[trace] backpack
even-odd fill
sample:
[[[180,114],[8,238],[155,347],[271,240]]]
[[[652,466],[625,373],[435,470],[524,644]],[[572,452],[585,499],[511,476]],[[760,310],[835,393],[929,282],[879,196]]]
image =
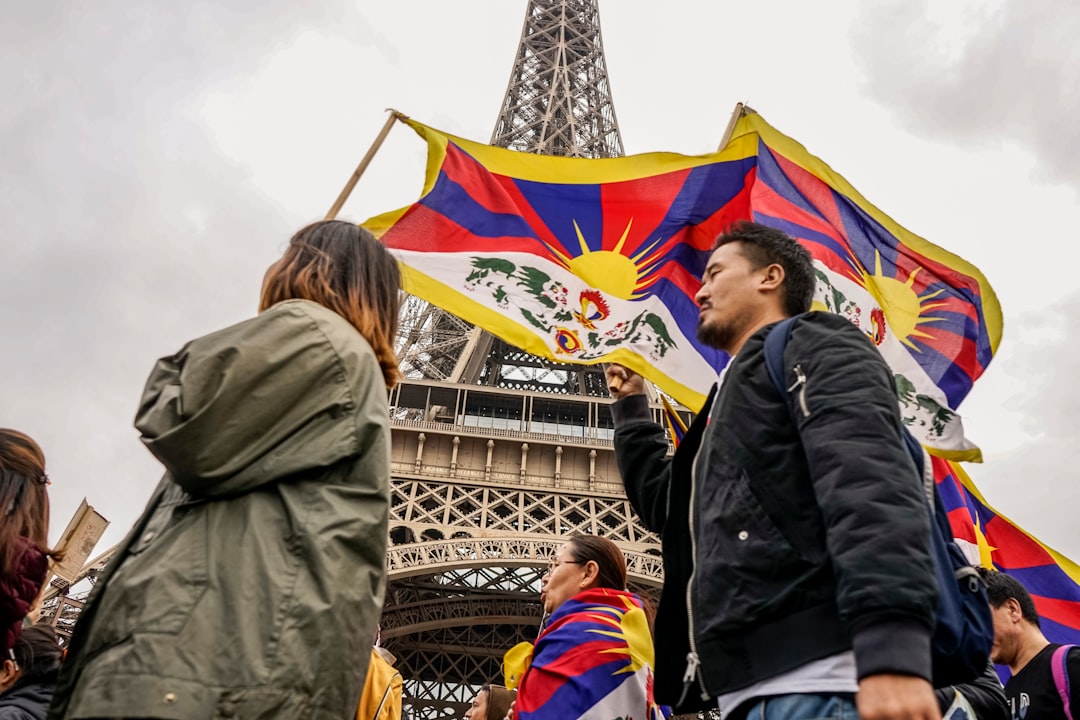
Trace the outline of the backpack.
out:
[[[939,598],[931,639],[932,681],[934,688],[970,682],[985,671],[993,639],[992,617],[984,582],[956,544],[929,464],[919,443],[905,427],[901,425],[906,448],[924,481],[931,527],[931,551],[939,592]],[[800,316],[794,316],[781,321],[770,330],[765,341],[765,364],[772,382],[787,405],[788,390],[786,386],[783,356],[794,323]]]
[[[1071,709],[1069,678],[1067,668],[1067,660],[1069,651],[1077,645],[1063,645],[1055,649],[1051,659],[1052,675],[1055,686],[1062,700],[1065,717],[1069,720],[1073,720]]]

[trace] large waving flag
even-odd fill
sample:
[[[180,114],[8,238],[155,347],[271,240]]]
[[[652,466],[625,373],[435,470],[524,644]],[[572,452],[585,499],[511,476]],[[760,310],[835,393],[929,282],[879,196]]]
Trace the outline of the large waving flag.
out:
[[[696,341],[697,308],[694,298],[714,237],[732,221],[746,217],[754,158],[740,149],[697,158],[661,153],[606,160],[540,156],[491,147],[448,135],[411,120],[403,120],[428,142],[427,173],[422,198],[414,205],[364,222],[397,255],[402,265],[405,290],[474,324],[533,354],[558,361],[582,363],[619,362],[659,385],[684,405],[697,411],[727,356]]]
[[[872,339],[894,371],[905,422],[922,444],[951,459],[981,460],[978,449],[965,439],[956,408],[985,369],[1000,342],[1002,323],[1000,306],[985,277],[971,264],[903,228],[873,205],[839,175],[795,141],[775,130],[753,111],[745,111],[734,127],[729,149],[751,141],[756,147],[756,167],[750,202],[752,220],[782,229],[803,243],[814,257],[818,272],[815,306],[846,316]]]
[[[1001,315],[994,292],[976,268],[898,226],[804,148],[749,111],[737,121],[729,143],[718,153],[696,156],[657,153],[610,159],[559,158],[514,152],[450,136],[411,120],[403,120],[429,143],[424,193],[415,205],[373,218],[365,223],[401,259],[405,289],[536,355],[559,361],[583,363],[620,362],[652,381],[686,407],[697,411],[728,356],[697,341],[695,294],[715,236],[734,220],[751,219],[783,229],[811,249],[818,271],[817,307],[845,315],[873,339],[895,372],[905,421],[924,444],[953,459],[979,459],[978,449],[966,440],[956,408],[989,362],[1001,336]]]
[[[1047,547],[989,506],[960,465],[938,457],[932,457],[934,476],[956,538],[972,563],[1006,572],[1021,582],[1032,596],[1041,619],[1042,631],[1053,643],[1080,644],[1080,566],[1059,553]]]

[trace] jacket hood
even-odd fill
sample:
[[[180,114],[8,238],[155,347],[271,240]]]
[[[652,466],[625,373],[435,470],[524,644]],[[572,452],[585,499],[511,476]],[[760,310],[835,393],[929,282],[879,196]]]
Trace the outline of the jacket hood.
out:
[[[356,330],[336,313],[310,301],[292,300],[278,304],[254,318],[190,342],[175,355],[159,360],[148,379],[135,423],[147,448],[163,463],[175,481],[190,493],[242,492],[263,483],[314,468],[325,467],[360,452],[361,446],[353,411],[357,400],[352,394],[357,375],[378,367],[372,351]],[[351,333],[353,342],[340,342],[343,333]]]

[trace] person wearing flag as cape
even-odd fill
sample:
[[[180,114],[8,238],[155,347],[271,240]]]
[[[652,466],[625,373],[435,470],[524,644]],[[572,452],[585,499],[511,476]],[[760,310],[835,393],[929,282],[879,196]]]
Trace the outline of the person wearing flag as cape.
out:
[[[547,620],[528,656],[523,673],[508,672],[508,686],[519,679],[512,720],[615,720],[664,720],[667,714],[655,701],[653,694],[653,642],[648,619],[648,608],[638,596],[627,590],[626,559],[613,541],[598,536],[573,533],[557,552],[542,580],[541,599]]]
[[[673,457],[668,458],[664,429],[651,420],[641,376],[618,364],[608,366],[617,459],[629,499],[645,525],[662,536],[665,582],[655,627],[657,637],[656,702],[674,704],[680,713],[719,706],[726,719],[862,718],[866,720],[941,718],[932,688],[930,640],[938,594],[929,546],[929,521],[914,467],[905,449],[892,372],[872,343],[848,320],[830,313],[808,313],[814,291],[814,269],[807,251],[784,233],[757,223],[741,222],[717,237],[697,294],[699,339],[732,357]],[[764,339],[773,324],[798,314],[784,354],[786,397],[781,397],[764,363]]]

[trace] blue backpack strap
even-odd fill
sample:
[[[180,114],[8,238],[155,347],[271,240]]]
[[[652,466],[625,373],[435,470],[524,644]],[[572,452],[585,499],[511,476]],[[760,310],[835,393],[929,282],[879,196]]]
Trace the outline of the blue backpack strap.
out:
[[[787,396],[787,388],[785,380],[784,352],[789,339],[793,325],[800,315],[796,315],[787,318],[774,325],[767,335],[764,344],[765,363],[769,375],[774,385],[781,396],[786,402]]]

